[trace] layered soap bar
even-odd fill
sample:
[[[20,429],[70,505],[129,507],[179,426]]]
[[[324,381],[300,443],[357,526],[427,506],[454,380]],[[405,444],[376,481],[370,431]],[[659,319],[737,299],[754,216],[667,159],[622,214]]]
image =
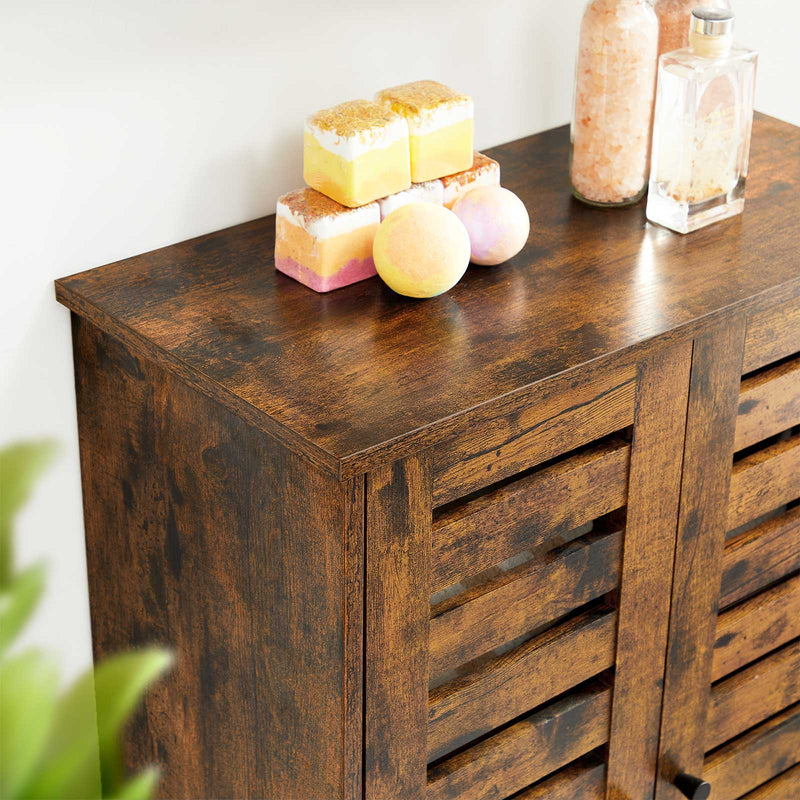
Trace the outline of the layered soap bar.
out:
[[[428,202],[438,205],[443,205],[444,192],[442,183],[439,179],[420,183],[413,183],[409,189],[382,198],[378,201],[382,220],[397,208],[413,202]]]
[[[380,212],[378,204],[374,202],[355,208],[348,208],[309,187],[283,195],[278,201],[276,215],[275,268],[318,292],[325,292],[345,286],[370,277],[376,274],[372,253],[373,238],[380,222]]]
[[[304,134],[304,180],[308,185],[343,205],[353,207],[364,205],[385,196],[408,188],[411,184],[408,124],[404,118],[381,105],[363,100],[355,100],[318,112],[307,119]]]
[[[457,200],[473,188],[486,185],[500,185],[500,166],[496,161],[476,151],[473,156],[472,164],[469,169],[442,178],[443,192],[443,203],[446,207],[451,209]]]
[[[376,97],[377,102],[406,119],[409,126],[412,182],[423,182],[468,169],[472,162],[473,136],[473,102],[470,97],[458,93],[444,85],[434,81],[419,81],[380,91]]]

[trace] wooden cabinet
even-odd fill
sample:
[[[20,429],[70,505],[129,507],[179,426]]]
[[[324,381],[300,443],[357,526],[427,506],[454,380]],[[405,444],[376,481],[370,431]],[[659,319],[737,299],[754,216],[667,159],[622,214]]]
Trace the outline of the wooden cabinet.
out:
[[[163,763],[162,797],[288,800],[677,799],[675,784],[709,781],[713,798],[797,798],[800,766],[800,130],[760,115],[755,126],[746,215],[685,237],[646,224],[641,207],[609,213],[570,200],[566,171],[568,137],[562,128],[494,149],[506,185],[521,195],[531,213],[533,234],[525,252],[500,269],[473,268],[450,294],[424,303],[398,298],[374,279],[321,297],[273,272],[274,218],[263,219],[61,280],[57,297],[73,311],[73,334],[95,654],[158,640],[177,649],[178,666],[150,695],[129,734],[129,764]]]

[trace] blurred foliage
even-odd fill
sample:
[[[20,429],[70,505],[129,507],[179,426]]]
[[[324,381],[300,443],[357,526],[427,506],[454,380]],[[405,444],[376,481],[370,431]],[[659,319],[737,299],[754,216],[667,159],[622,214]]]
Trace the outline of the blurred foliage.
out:
[[[153,767],[128,780],[125,775],[120,740],[122,729],[148,686],[169,667],[173,655],[160,648],[149,648],[113,656],[86,673],[63,693],[58,693],[59,675],[52,658],[38,649],[9,655],[9,648],[34,611],[44,589],[45,570],[41,564],[15,572],[12,527],[15,516],[27,500],[39,475],[54,458],[56,446],[49,441],[16,444],[0,449],[0,797],[4,800],[55,800],[113,798],[120,800],[146,800],[152,796],[158,781],[158,769]]]

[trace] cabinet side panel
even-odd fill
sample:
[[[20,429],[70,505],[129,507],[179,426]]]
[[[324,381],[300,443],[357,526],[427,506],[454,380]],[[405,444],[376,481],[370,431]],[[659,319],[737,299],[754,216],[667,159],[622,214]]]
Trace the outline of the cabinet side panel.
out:
[[[344,766],[345,752],[360,760],[350,728],[361,721],[353,706],[360,706],[360,608],[346,625],[345,605],[360,597],[363,484],[341,484],[156,366],[135,356],[124,345],[74,316],[73,331],[91,607],[95,657],[156,642],[173,648],[178,659],[171,673],[150,691],[128,734],[127,761],[132,770],[154,761],[163,765],[159,796],[173,798],[340,798],[360,794],[360,764]],[[345,660],[353,674],[344,675]]]

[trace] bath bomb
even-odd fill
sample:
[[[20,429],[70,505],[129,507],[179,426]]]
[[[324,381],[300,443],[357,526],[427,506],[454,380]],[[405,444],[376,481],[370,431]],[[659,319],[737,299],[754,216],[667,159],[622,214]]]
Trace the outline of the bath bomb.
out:
[[[470,257],[470,240],[464,225],[452,211],[430,203],[417,202],[405,205],[390,213],[380,224],[374,238],[373,253],[376,270],[385,283],[397,293],[408,297],[423,298],[433,297],[449,290],[460,280],[467,268]]]
[[[468,230],[471,246],[471,262],[480,265],[494,265],[502,263],[520,252],[527,240],[530,228],[529,216],[525,206],[519,198],[512,192],[499,186],[482,186],[471,190],[457,200],[452,209]]]

